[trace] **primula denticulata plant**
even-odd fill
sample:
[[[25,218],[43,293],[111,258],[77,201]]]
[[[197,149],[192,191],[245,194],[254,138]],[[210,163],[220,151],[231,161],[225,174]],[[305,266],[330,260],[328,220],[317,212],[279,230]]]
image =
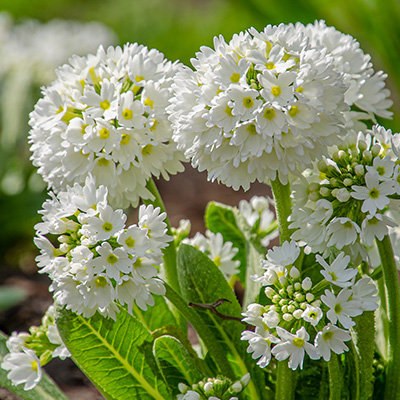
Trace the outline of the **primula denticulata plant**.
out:
[[[383,72],[375,72],[369,56],[360,49],[358,41],[322,23],[268,26],[261,32],[251,29],[233,36],[228,43],[222,36],[214,38],[214,48],[203,47],[192,60],[193,69],[165,59],[159,51],[136,44],[105,48],[85,57],[75,56],[57,71],[57,79],[46,89],[30,116],[32,161],[52,191],[44,204],[34,240],[41,253],[36,260],[40,272],[49,275],[54,301],[38,327],[2,339],[1,383],[25,398],[66,399],[41,369],[54,357],[71,357],[107,399],[253,400],[264,399],[400,399],[400,296],[397,266],[399,261],[400,219],[400,135],[376,124],[376,118],[391,118],[391,103]],[[272,187],[273,199],[255,196],[248,202],[243,200],[235,207],[211,202],[205,210],[206,233],[190,236],[190,222],[184,219],[177,228],[172,228],[153,179],[181,172],[186,160],[210,179],[234,188],[247,190],[255,180]],[[123,208],[140,204],[136,223],[128,224]],[[195,332],[197,340],[188,340],[188,321]],[[267,248],[279,234],[279,246]],[[244,293],[239,302],[235,293]]]

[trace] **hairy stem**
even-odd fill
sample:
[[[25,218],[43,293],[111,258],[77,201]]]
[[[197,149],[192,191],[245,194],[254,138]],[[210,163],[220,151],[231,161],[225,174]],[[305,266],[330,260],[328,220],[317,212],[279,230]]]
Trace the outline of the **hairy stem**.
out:
[[[387,296],[387,311],[389,323],[389,355],[387,367],[387,375],[385,391],[385,398],[396,400],[400,400],[400,312],[400,295],[399,280],[393,251],[389,236],[385,236],[382,241],[376,240],[380,256]]]
[[[275,202],[275,207],[279,228],[279,232],[280,244],[286,241],[290,241],[292,230],[289,229],[289,223],[288,218],[291,213],[291,207],[292,205],[290,195],[291,193],[290,184],[283,185],[278,178],[271,182],[271,186]],[[288,361],[282,361],[278,362],[277,371],[276,394],[276,400],[294,400],[295,384],[296,377],[294,372],[288,366]]]

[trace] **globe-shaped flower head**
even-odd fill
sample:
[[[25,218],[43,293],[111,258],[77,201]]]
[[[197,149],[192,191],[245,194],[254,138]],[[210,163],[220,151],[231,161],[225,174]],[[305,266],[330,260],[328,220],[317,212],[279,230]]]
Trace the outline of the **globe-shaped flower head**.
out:
[[[96,183],[108,186],[109,201],[115,206],[137,205],[139,198],[152,198],[145,185],[152,176],[168,178],[168,174],[173,174],[183,169],[182,163],[183,156],[171,139],[172,131],[165,112],[171,93],[172,76],[181,68],[180,64],[168,62],[160,52],[135,43],[116,48],[110,47],[105,51],[101,46],[95,55],[84,57],[72,56],[69,64],[57,69],[57,80],[43,91],[44,96],[37,104],[30,117],[31,132],[30,137],[33,164],[39,167],[39,172],[54,191],[64,190],[71,183],[83,183],[90,172],[96,179]]]
[[[169,109],[175,130],[173,138],[192,161],[192,165],[202,171],[207,169],[209,179],[221,182],[236,189],[243,187],[246,191],[252,182],[279,178],[282,183],[286,183],[289,171],[302,170],[318,157],[326,152],[326,147],[339,142],[344,132],[346,117],[350,109],[345,100],[345,95],[349,85],[344,82],[345,74],[336,67],[337,61],[324,44],[313,40],[304,26],[283,25],[267,26],[261,34],[254,29],[235,35],[229,43],[225,42],[222,36],[214,39],[215,50],[204,46],[192,61],[195,71],[187,68],[177,74],[173,88],[176,94]]]

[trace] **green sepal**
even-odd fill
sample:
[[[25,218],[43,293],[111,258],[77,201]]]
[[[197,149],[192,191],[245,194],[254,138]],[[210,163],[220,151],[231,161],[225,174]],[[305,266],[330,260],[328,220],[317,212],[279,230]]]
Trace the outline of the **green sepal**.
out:
[[[166,385],[157,366],[152,352],[153,338],[149,331],[134,317],[129,314],[124,307],[119,306],[119,312],[115,321],[105,318],[98,313],[88,319],[63,308],[58,310],[57,325],[62,339],[72,355],[74,361],[99,390],[107,400],[123,400],[128,398],[134,400],[164,400],[170,398]]]
[[[62,393],[58,387],[44,371],[41,380],[37,386],[30,390],[26,391],[23,384],[15,386],[12,383],[7,377],[8,371],[4,370],[0,368],[0,387],[5,387],[20,397],[24,400],[68,400],[66,396]],[[0,364],[1,364],[5,355],[9,352],[6,346],[7,336],[0,332]]]

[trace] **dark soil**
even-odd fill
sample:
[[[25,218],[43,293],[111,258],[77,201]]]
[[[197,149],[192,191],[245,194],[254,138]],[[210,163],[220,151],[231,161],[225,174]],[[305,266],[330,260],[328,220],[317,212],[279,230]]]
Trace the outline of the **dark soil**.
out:
[[[216,201],[231,205],[237,205],[241,199],[249,199],[255,195],[270,195],[270,190],[266,185],[254,184],[248,192],[240,191],[236,192],[222,185],[207,182],[205,173],[200,174],[188,167],[185,172],[171,178],[170,182],[160,181],[157,184],[162,195],[169,217],[172,226],[178,226],[180,219],[190,219],[192,223],[192,236],[198,231],[205,233],[205,229],[203,217],[205,208],[209,201]],[[0,313],[0,330],[9,335],[13,331],[27,331],[31,325],[40,325],[42,316],[52,301],[51,295],[48,291],[49,279],[45,276],[37,273],[34,261],[35,254],[32,253],[31,257],[27,262],[24,258],[24,268],[13,268],[4,265],[4,261],[0,260],[2,264],[0,270],[0,285],[4,284],[17,286],[25,289],[27,293],[27,299],[11,309]],[[71,360],[62,361],[55,359],[44,368],[70,400],[99,400],[104,399],[92,384],[74,364]],[[20,397],[14,395],[6,389],[0,387],[0,400],[20,400]]]

